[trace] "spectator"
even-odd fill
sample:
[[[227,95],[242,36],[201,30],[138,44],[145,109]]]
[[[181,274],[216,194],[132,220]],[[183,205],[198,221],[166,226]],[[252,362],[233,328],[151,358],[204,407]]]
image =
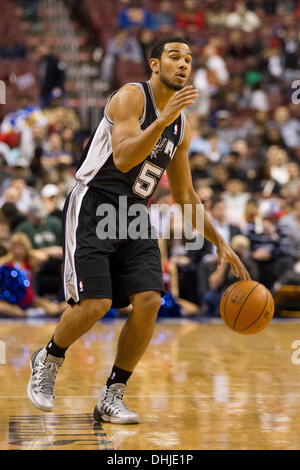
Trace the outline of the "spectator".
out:
[[[38,78],[40,89],[40,105],[42,109],[48,107],[51,101],[51,94],[58,92],[64,94],[65,86],[65,64],[61,61],[55,55],[51,53],[50,48],[44,44],[39,46],[36,50],[36,57],[38,64]]]
[[[0,303],[0,312],[10,316],[22,317],[26,317],[26,309],[34,307],[42,307],[47,315],[57,315],[63,311],[66,307],[66,303],[64,302],[57,304],[46,299],[36,295],[34,288],[34,273],[39,267],[43,263],[48,259],[51,252],[49,249],[39,250],[33,250],[30,242],[27,236],[22,233],[15,233],[9,241],[9,250],[7,254],[0,259],[0,266],[7,266],[15,269],[16,273],[21,270],[26,272],[26,277],[30,284],[26,288],[25,294],[20,301],[15,301],[11,300],[8,302],[1,300]]]
[[[181,10],[177,13],[176,18],[176,27],[185,31],[190,32],[196,32],[200,30],[204,27],[205,21],[205,17],[204,12],[198,9],[198,2],[195,0],[184,0],[183,6]]]
[[[260,111],[264,112],[268,112],[270,108],[269,103],[269,99],[268,95],[265,90],[265,86],[263,82],[257,82],[254,86],[249,98],[249,108]]]
[[[249,100],[248,94],[249,94],[245,81],[244,77],[239,75],[235,75],[231,77],[230,82],[226,88],[224,99],[224,107],[230,112],[235,112],[238,110],[247,109],[249,106],[248,102]]]
[[[226,85],[229,80],[229,74],[224,60],[219,54],[217,50],[216,46],[212,45],[213,44],[209,44],[203,48],[203,56],[206,62],[206,66],[208,70],[213,70],[215,74],[217,80],[220,85]]]
[[[284,229],[288,236],[291,242],[291,246],[290,255],[296,260],[300,260],[300,200],[299,195],[294,200],[292,204],[291,211],[290,213],[280,218],[279,223],[279,227]]]
[[[266,131],[267,127],[268,118],[268,114],[266,111],[256,110],[253,119],[247,122],[243,127],[240,133],[245,136],[250,146],[258,147],[262,145]]]
[[[252,197],[250,197],[247,201],[245,207],[245,212],[243,216],[243,222],[241,226],[242,230],[246,230],[248,224],[253,224],[255,228],[255,232],[256,230],[258,232],[262,230],[262,221],[259,212],[259,204],[258,200]]]
[[[25,214],[27,211],[32,199],[36,194],[35,190],[27,185],[25,180],[21,173],[19,175],[15,174],[13,177],[6,180],[3,185],[4,192],[0,199],[0,206],[4,206],[5,202],[10,202],[14,203],[19,211]],[[20,166],[20,170],[23,171],[23,166]],[[18,166],[22,164],[17,162]],[[14,169],[19,168],[17,166]]]
[[[296,149],[300,147],[300,123],[298,120],[291,118],[290,112],[287,106],[280,106],[275,109],[274,114],[274,121],[275,125],[279,128],[280,132],[287,147]]]
[[[155,27],[161,32],[171,32],[173,28],[174,30],[175,24],[175,18],[174,9],[171,0],[162,0],[159,4],[159,10],[154,16]]]
[[[259,272],[258,281],[264,284],[267,288],[272,289],[274,283],[280,274],[282,274],[291,267],[292,263],[291,248],[291,240],[285,227],[278,225],[278,209],[274,210],[274,206],[270,205],[262,215],[262,228],[258,232],[253,223],[248,224],[245,234],[250,240],[252,257],[256,262]]]
[[[287,13],[291,13],[295,10],[296,6],[296,1],[294,0],[277,0],[277,14],[282,15],[286,14]]]
[[[34,199],[30,205],[27,214],[28,220],[23,222],[16,227],[16,232],[21,232],[27,235],[34,249],[56,246],[61,247],[61,222],[55,217],[48,217],[45,209],[41,201]]]
[[[223,200],[225,201],[228,212],[230,215],[230,222],[239,226],[241,226],[241,221],[242,221],[245,210],[246,203],[250,196],[249,193],[245,192],[245,184],[239,179],[229,179],[226,184],[225,189],[223,196]]]
[[[294,28],[288,28],[285,35],[282,39],[284,62],[286,72],[291,70],[294,71],[299,68],[299,53],[298,55],[299,47],[299,35],[298,31]]]
[[[246,44],[246,33],[242,30],[238,29],[234,29],[234,30],[230,32],[229,41],[229,47],[227,51],[227,55],[232,57],[236,59],[239,59],[244,60],[246,56],[252,55],[255,53],[253,48]]]
[[[62,208],[66,198],[68,194],[72,189],[74,187],[75,183],[76,182],[74,177],[70,171],[70,167],[64,163],[60,163],[55,167],[57,174],[57,182],[61,196],[60,202],[59,204],[60,208]]]
[[[229,179],[239,179],[244,182],[247,182],[247,176],[245,171],[241,168],[240,163],[240,155],[239,153],[235,151],[231,151],[228,155],[223,158],[223,160],[227,170]]]
[[[203,134],[202,130],[204,126],[208,128],[208,135],[210,131],[210,125],[207,123],[204,124],[203,121],[201,124],[199,117],[196,112],[192,112],[185,115],[190,125],[191,136],[191,140],[193,140],[200,137],[200,132],[203,136]]]
[[[278,127],[274,127],[276,126],[274,124],[270,124],[266,130],[265,128],[265,132],[263,136],[261,144],[267,148],[273,147],[274,146],[279,147],[286,148],[284,140]]]
[[[209,214],[211,210],[212,201],[214,192],[210,186],[206,186],[201,179],[197,181],[195,181],[195,189],[207,213]]]
[[[206,22],[210,29],[211,28],[221,28],[225,27],[227,19],[228,13],[224,7],[221,1],[222,0],[210,0],[209,5],[206,9]]]
[[[268,151],[268,162],[270,169],[270,174],[271,178],[279,184],[282,185],[288,182],[289,178],[287,163],[288,163],[288,158],[287,154],[285,150],[281,148],[276,146],[271,146]]]
[[[263,24],[256,32],[256,37],[254,43],[254,50],[255,50],[258,57],[262,56],[269,48],[275,47],[279,47],[280,45],[280,40],[273,32],[270,26],[265,24]]]
[[[47,120],[49,128],[49,132],[58,132],[60,133],[67,127],[71,129],[75,132],[80,129],[80,122],[77,114],[75,110],[67,107],[63,105],[62,100],[62,95],[61,94],[54,96],[50,95],[50,106],[42,111],[44,115]]]
[[[279,223],[279,227],[284,229],[288,236],[291,242],[291,248],[290,255],[296,260],[300,260],[300,201],[299,196],[292,202],[291,212],[283,217],[280,218]]]
[[[229,150],[229,146],[225,142],[221,141],[215,133],[211,132],[206,138],[201,137],[193,139],[190,146],[189,153],[190,155],[192,152],[203,153],[208,157],[211,162],[218,162],[222,156],[228,154]]]
[[[119,13],[119,27],[122,28],[140,27],[154,29],[155,27],[155,23],[153,17],[151,13],[147,8],[141,7],[139,0],[131,0],[130,5],[122,9]]]
[[[250,154],[249,147],[246,140],[241,138],[236,141],[235,142],[232,147],[232,150],[238,152],[240,156],[240,165],[243,170],[246,171],[246,172],[248,176],[248,171],[251,170],[256,167],[257,163],[252,161],[251,158]]]
[[[42,164],[46,167],[55,167],[59,163],[64,163],[70,165],[73,161],[72,157],[63,147],[63,143],[62,138],[60,134],[54,131],[49,137],[47,145],[45,145],[46,149],[42,156]]]
[[[28,19],[33,25],[35,31],[39,31],[41,27],[40,28],[39,17],[39,8],[40,0],[17,0],[20,5],[23,9],[23,13],[24,17]]]
[[[294,197],[300,194],[300,174],[299,165],[295,162],[289,162],[287,165],[287,169],[289,177],[289,178],[288,182],[283,185],[282,189],[280,194],[285,198],[290,199],[288,198]]]
[[[228,14],[227,20],[226,22],[226,26],[231,29],[240,29],[246,32],[252,32],[259,28],[261,24],[260,20],[256,13],[252,11],[247,9],[246,3],[242,1],[238,1],[236,4],[236,8],[233,12]]]
[[[225,192],[225,187],[229,176],[226,167],[222,164],[218,164],[214,166],[212,170],[212,184],[210,185],[215,195],[223,192],[224,190]]]
[[[207,156],[203,153],[192,152],[190,155],[190,166],[191,170],[192,178],[194,185],[196,180],[199,179],[203,180],[204,179],[210,179],[211,175],[209,169],[209,160]]]
[[[142,62],[142,52],[139,44],[137,40],[130,32],[126,27],[122,27],[121,29],[117,30],[116,35],[108,41],[106,51],[106,53],[101,65],[100,77],[102,84],[103,91],[108,91],[113,85],[115,67],[118,60],[126,60],[136,62]]]
[[[5,30],[4,34],[0,43],[0,59],[10,60],[25,59],[26,55],[26,47],[24,43],[20,43],[16,40],[14,32],[11,30]]]
[[[179,285],[179,294],[180,298],[187,300],[193,303],[197,303],[196,298],[196,275],[195,277],[196,267],[192,261],[190,253],[187,248],[185,234],[183,234],[182,239],[175,238],[175,235],[180,229],[182,234],[182,217],[176,212],[172,214],[170,221],[170,239],[166,240],[168,256],[171,262],[176,264],[178,273]]]
[[[179,297],[179,287],[178,270],[176,264],[167,257],[167,247],[165,239],[159,239],[159,247],[161,252],[161,256],[163,276],[163,280],[164,284],[165,292],[171,294],[172,298],[180,313],[184,315],[193,315],[198,313],[199,309],[198,305],[187,300]],[[174,316],[174,314],[171,311],[171,316]],[[181,316],[177,314],[175,313],[176,316]],[[160,311],[158,315],[160,316]],[[174,307],[171,309],[174,310]]]
[[[48,215],[49,216],[53,217],[57,217],[58,219],[62,219],[62,210],[60,210],[58,206],[59,202],[59,189],[56,185],[52,184],[46,184],[41,190],[41,199],[44,206]]]
[[[195,105],[191,106],[191,110],[195,112],[199,116],[208,116],[210,109],[210,99],[217,91],[221,83],[218,78],[216,71],[206,65],[206,61],[203,56],[199,61],[194,77],[194,87],[198,89],[199,95]]]
[[[262,71],[263,67],[262,64],[263,60],[262,59],[258,54],[259,53],[255,52],[258,57],[252,56],[247,56],[244,62],[245,66],[245,84],[252,88],[254,87],[263,80],[263,76]]]
[[[58,294],[62,288],[61,274],[62,262],[62,250],[61,246],[62,242],[61,221],[56,217],[47,216],[47,213],[42,203],[38,198],[32,201],[27,214],[28,220],[23,222],[16,227],[16,232],[21,232],[27,235],[34,249],[38,249],[51,248],[51,256],[36,275],[36,287],[38,295],[42,296],[46,294]]]
[[[278,182],[273,179],[270,174],[270,164],[262,164],[261,166],[255,169],[248,172],[248,186],[250,193],[261,193],[265,197],[269,197],[273,195],[279,195],[280,193],[281,187]],[[249,176],[250,172],[251,176]]]
[[[139,31],[137,37],[141,50],[142,54],[145,64],[145,73],[148,78],[151,74],[151,70],[149,64],[149,54],[152,47],[155,41],[155,35],[154,31],[148,28],[144,28]]]
[[[262,65],[263,70],[267,73],[267,81],[271,83],[275,83],[283,77],[284,66],[282,57],[281,53],[281,49],[279,46],[275,46],[263,51],[262,56],[263,60]]]
[[[15,228],[22,222],[27,221],[27,217],[19,211],[18,210],[16,206],[13,202],[5,202],[1,209],[2,212],[9,225],[10,233],[14,232]]]
[[[228,245],[234,236],[241,233],[240,228],[236,225],[230,223],[228,213],[229,215],[229,211],[222,197],[219,196],[212,198],[210,210],[210,215],[215,226]],[[216,255],[216,250],[215,246],[208,242],[209,250],[207,250],[210,254]]]
[[[220,141],[226,144],[229,148],[233,145],[235,141],[239,139],[240,133],[238,129],[232,127],[232,122],[231,113],[227,110],[220,110],[216,113],[217,123],[217,127],[216,134]]]
[[[26,128],[35,124],[44,127],[47,125],[47,121],[40,108],[33,101],[32,96],[24,92],[20,97],[19,105],[19,109],[14,110],[5,116],[1,124],[1,131],[5,133],[22,132]]]
[[[228,209],[224,201],[221,197],[215,197],[212,201],[211,207],[210,211],[213,222],[218,229],[219,233],[221,233],[223,238],[229,244],[233,237],[241,232],[238,226],[230,223],[228,213],[229,215]],[[215,254],[216,252],[215,248],[212,244],[212,250]]]
[[[267,15],[271,14],[272,15],[276,13],[277,3],[278,0],[250,0],[248,1],[247,2],[247,6],[250,10],[255,11],[258,13],[269,14]]]
[[[61,132],[62,146],[65,152],[71,156],[75,158],[80,156],[80,149],[78,144],[76,141],[76,135],[74,129],[71,128],[66,126]]]

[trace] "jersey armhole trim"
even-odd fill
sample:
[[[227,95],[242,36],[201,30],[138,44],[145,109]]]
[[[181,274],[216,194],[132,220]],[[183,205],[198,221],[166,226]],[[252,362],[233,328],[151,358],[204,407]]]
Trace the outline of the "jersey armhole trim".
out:
[[[181,112],[181,131],[178,143],[178,146],[181,145],[182,142],[184,137],[185,129],[185,119],[186,119],[184,114],[185,113]]]
[[[132,83],[127,83],[124,85],[123,86],[129,85],[133,85],[138,86],[141,90],[144,96],[144,102],[143,113],[140,119],[139,120],[141,126],[144,123],[146,115],[146,97],[144,89],[141,83],[135,82]],[[104,111],[104,115],[109,124],[112,125],[115,123],[108,117],[107,112],[107,108],[112,98],[119,90],[117,90],[110,96],[106,104]],[[122,88],[121,86],[120,90]]]

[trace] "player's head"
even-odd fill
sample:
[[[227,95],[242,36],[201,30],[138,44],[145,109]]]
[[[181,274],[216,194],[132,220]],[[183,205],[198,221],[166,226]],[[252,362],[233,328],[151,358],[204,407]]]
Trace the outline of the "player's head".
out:
[[[188,41],[180,37],[169,37],[158,41],[154,44],[150,53],[150,58],[149,63],[153,74],[157,75],[162,83],[168,87],[169,89],[178,91],[186,85],[191,71],[192,63],[192,58],[191,49]]]

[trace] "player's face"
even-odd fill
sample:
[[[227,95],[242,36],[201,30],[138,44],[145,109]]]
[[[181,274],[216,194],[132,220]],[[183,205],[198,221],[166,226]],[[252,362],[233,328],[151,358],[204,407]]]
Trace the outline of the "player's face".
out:
[[[192,57],[190,48],[187,44],[181,43],[170,43],[166,44],[160,60],[160,68],[159,75],[161,82],[165,84],[169,88],[177,91],[183,88],[187,82],[191,71],[192,63]]]

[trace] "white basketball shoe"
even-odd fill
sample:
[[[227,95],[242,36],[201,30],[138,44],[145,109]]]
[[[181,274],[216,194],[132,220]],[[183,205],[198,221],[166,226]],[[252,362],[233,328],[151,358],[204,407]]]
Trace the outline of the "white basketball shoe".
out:
[[[103,421],[118,424],[134,424],[139,423],[139,416],[135,412],[128,409],[125,405],[123,401],[123,395],[125,390],[126,384],[117,383],[110,386],[111,387],[104,386],[101,391],[97,404],[94,410],[94,419],[97,421]]]
[[[59,368],[62,364],[65,358],[59,358],[51,355],[47,355],[47,350],[44,348],[37,351],[32,355],[30,363],[32,372],[30,380],[27,387],[27,396],[33,405],[40,410],[50,412],[53,410],[54,402],[54,392],[56,376]]]

